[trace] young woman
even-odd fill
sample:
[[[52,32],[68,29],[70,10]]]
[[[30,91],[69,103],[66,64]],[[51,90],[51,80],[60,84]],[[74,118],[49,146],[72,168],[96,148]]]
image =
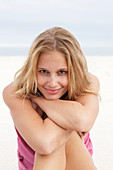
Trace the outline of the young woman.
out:
[[[96,169],[91,157],[93,152],[89,132],[93,125],[98,114],[99,106],[98,94],[99,90],[99,82],[96,77],[88,72],[87,64],[84,55],[81,50],[80,45],[72,34],[63,28],[55,27],[54,28],[47,30],[38,36],[33,43],[29,52],[29,56],[24,65],[16,74],[14,81],[4,89],[3,94],[4,101],[10,110],[18,136],[18,149],[19,169],[22,170],[26,169],[33,170],[71,170],[91,170]]]

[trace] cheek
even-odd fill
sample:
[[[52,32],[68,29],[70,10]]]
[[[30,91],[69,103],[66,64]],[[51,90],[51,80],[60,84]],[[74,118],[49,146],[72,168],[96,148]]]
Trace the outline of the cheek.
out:
[[[45,81],[41,76],[37,76],[37,82],[38,86],[40,86],[44,84],[45,82]]]
[[[62,80],[62,85],[64,86],[68,86],[68,78],[67,77],[63,79]]]

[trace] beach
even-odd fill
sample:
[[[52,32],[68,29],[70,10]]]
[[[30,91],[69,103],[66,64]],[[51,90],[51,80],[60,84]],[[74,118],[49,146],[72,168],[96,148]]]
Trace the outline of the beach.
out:
[[[86,56],[86,57],[88,64],[89,72],[97,76],[100,82],[100,93],[101,99],[99,113],[95,123],[90,133],[93,144],[94,152],[93,158],[95,163],[98,170],[108,170],[113,169],[113,115],[113,56]],[[26,58],[27,57],[21,56],[0,56],[0,81],[1,79],[0,88],[0,106],[1,104],[0,113],[0,154],[0,170],[14,170],[18,169],[17,150],[17,138],[12,119],[9,110],[5,104],[4,103],[2,98],[2,94],[3,88],[11,82],[13,81],[14,75],[17,70],[21,67],[24,62]]]

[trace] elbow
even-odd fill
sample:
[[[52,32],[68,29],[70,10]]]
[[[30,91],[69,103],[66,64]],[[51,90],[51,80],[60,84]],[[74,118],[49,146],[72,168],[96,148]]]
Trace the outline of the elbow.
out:
[[[43,146],[42,147],[42,153],[40,154],[45,155],[50,155],[54,150],[53,146],[50,141],[48,144],[48,142],[44,142]]]
[[[90,122],[83,122],[80,126],[79,131],[82,132],[89,132],[91,130],[92,126],[91,127]]]
[[[86,132],[90,131],[90,130],[92,127],[94,123],[95,122],[92,122],[86,115],[85,117],[81,119],[78,125],[78,129],[76,129],[80,132]]]
[[[35,148],[35,152],[36,152],[41,155],[50,155],[53,151],[54,153],[55,148],[56,149],[55,145],[55,141],[54,143],[52,139],[46,139],[41,142],[40,143],[38,146],[38,147]]]

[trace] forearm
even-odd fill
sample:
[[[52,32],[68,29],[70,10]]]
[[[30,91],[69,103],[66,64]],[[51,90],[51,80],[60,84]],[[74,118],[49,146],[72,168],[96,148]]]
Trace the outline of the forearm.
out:
[[[73,132],[72,130],[67,130],[60,127],[55,123],[48,118],[47,117],[44,121],[43,130],[41,134],[43,135],[43,140],[47,141],[47,148],[45,147],[43,147],[47,149],[47,154],[49,154],[56,150],[57,149],[69,139]]]
[[[55,124],[53,121],[48,118],[44,120],[41,118],[40,114],[35,111],[29,99],[23,99],[15,96],[13,92],[11,84],[4,89],[3,94],[4,101],[9,108],[11,112],[12,118],[15,125],[20,134],[32,149],[40,154],[47,154],[54,151],[57,148],[67,140],[70,136],[72,132],[64,129]]]
[[[47,112],[48,117],[58,124],[60,126],[66,129],[74,130],[78,131],[82,130],[80,129],[81,127],[81,123],[84,118],[85,121],[85,116],[83,107],[80,103],[73,101],[55,100],[57,101],[47,101],[47,108],[45,104],[44,106],[44,109],[48,111]]]
[[[51,119],[57,124],[62,127],[66,129],[74,130],[82,132],[86,132],[90,130],[94,123],[98,113],[99,103],[98,99],[96,95],[88,95],[80,97],[80,100],[76,101],[62,100],[46,100],[46,99],[42,97],[32,99],[39,105],[39,106],[48,116]]]
[[[24,139],[32,149],[36,152],[37,152],[42,155],[46,155],[50,154],[55,150],[59,148],[62,144],[66,142],[71,135],[72,133],[72,131],[68,130],[66,130],[62,128],[57,125],[51,120],[48,118],[46,118],[43,122],[42,118],[40,118],[41,120],[39,123],[38,119],[37,119],[39,115],[36,112],[36,116],[33,115],[32,120],[29,120],[28,117],[25,116],[24,111],[22,118],[18,118],[18,120],[17,121],[14,117],[14,114],[12,114],[13,120],[16,127],[19,132]],[[24,121],[26,120],[27,122]],[[19,114],[21,114],[20,112]]]
[[[47,116],[57,124],[62,127],[66,129],[74,130],[79,131],[80,131],[81,123],[84,118],[85,121],[85,116],[83,107],[80,103],[73,101],[57,100],[50,101],[42,98],[38,98],[40,99],[35,99],[35,100],[39,106],[47,115]]]

